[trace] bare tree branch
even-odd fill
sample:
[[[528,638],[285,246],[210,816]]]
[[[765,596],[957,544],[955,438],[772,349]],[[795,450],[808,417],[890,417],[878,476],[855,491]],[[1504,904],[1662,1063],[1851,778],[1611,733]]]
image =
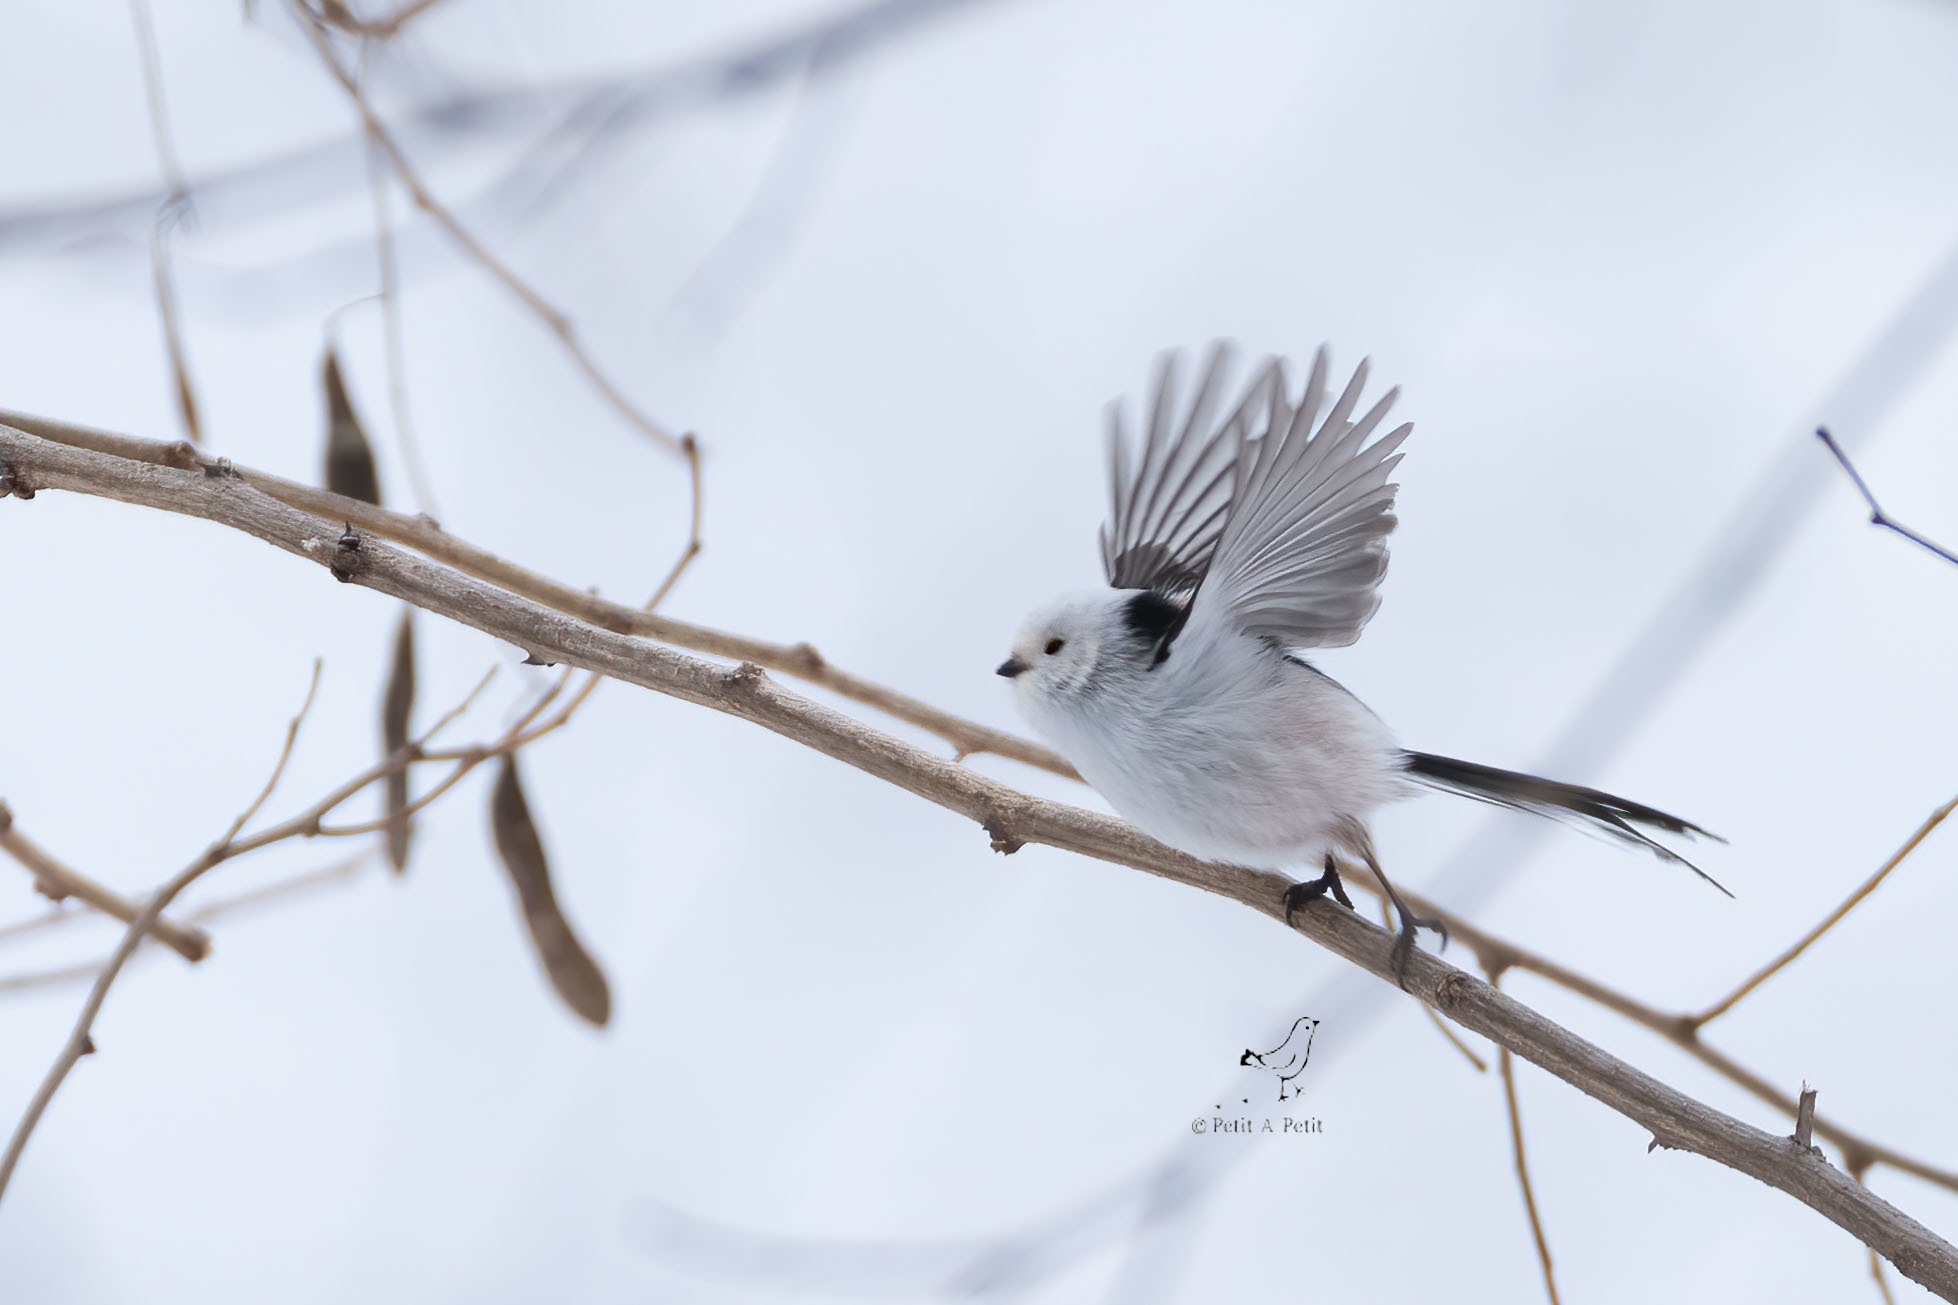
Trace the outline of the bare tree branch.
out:
[[[1498,1048],[1498,1067],[1503,1086],[1515,1169],[1550,1305],[1559,1305],[1559,1295],[1551,1256],[1531,1180],[1524,1144],[1512,1054],[1505,1048]]]
[[[442,0],[405,0],[397,9],[377,19],[363,19],[354,14],[343,0],[320,0],[321,17],[330,24],[352,34],[374,39],[385,40],[393,38],[405,26],[438,4]]]
[[[95,1050],[89,1031],[106,995],[162,911],[189,886],[218,865],[288,839],[316,836],[326,815],[400,764],[402,757],[386,758],[340,785],[296,815],[247,837],[241,834],[275,790],[285,770],[300,728],[315,697],[321,667],[316,659],[305,703],[289,724],[282,750],[266,784],[217,841],[191,864],[157,890],[129,926],[115,951],[95,975],[95,982],[67,1042],[30,1103],[0,1161],[0,1198],[4,1193],[26,1143],[54,1095],[79,1059]],[[494,670],[409,746],[408,753],[414,753],[467,710],[494,674]],[[38,977],[47,982],[75,977],[72,969]]]
[[[1661,1036],[1776,1110],[1786,1110],[1786,1092],[1761,1075],[1745,1067],[1699,1038],[1692,1016],[1664,1011],[1509,941],[1496,937],[1417,894],[1403,893],[1413,907],[1424,914],[1438,914],[1447,926],[1451,939],[1468,946],[1483,969],[1502,971],[1513,969],[1531,973],[1602,1006]],[[1866,1138],[1818,1115],[1814,1122],[1815,1132],[1840,1148],[1846,1168],[1882,1163],[1958,1193],[1958,1171],[1940,1168]]]
[[[71,897],[128,925],[141,913],[141,908],[113,890],[64,865],[19,830],[9,807],[0,801],[0,847],[34,874],[38,891],[57,902]],[[158,917],[147,931],[191,962],[201,961],[210,951],[210,937],[202,930]]]
[[[273,792],[289,760],[300,727],[313,703],[320,677],[320,664],[316,659],[304,703],[289,724],[281,752],[263,788],[214,845],[152,895],[125,932],[121,943],[101,970],[61,1052],[34,1095],[0,1158],[0,1197],[4,1194],[28,1140],[62,1082],[80,1059],[96,1050],[91,1035],[93,1023],[114,981],[163,910],[190,884],[232,854],[234,839]]]
[[[1958,566],[1958,555],[1889,517],[1882,509],[1866,483],[1826,427],[1816,429],[1816,434],[1848,476],[1868,507],[1872,524],[1891,531],[1923,548],[1946,561]]]
[[[1001,852],[1036,842],[1128,866],[1224,896],[1282,922],[1288,881],[1279,875],[1199,861],[1168,848],[1114,819],[1031,797],[782,689],[754,665],[722,667],[598,627],[424,558],[296,510],[234,475],[132,462],[0,428],[0,471],[27,490],[63,489],[213,520],[320,564],[337,579],[408,601],[551,660],[591,670],[754,723],[980,823]],[[1958,1302],[1958,1250],[1823,1159],[1685,1095],[1564,1029],[1495,988],[1425,953],[1414,954],[1403,986],[1464,1027],[1491,1039],[1649,1130],[1654,1145],[1701,1154],[1796,1197],[1889,1259],[1903,1273],[1949,1301]],[[1293,928],[1379,978],[1392,976],[1392,937],[1355,913],[1321,902],[1296,915]]]
[[[1758,970],[1725,996],[1687,1019],[1690,1026],[1697,1030],[1728,1011],[1772,976],[1794,960],[1844,918],[1855,907],[1872,893],[1916,848],[1920,843],[1958,807],[1957,796],[1932,813],[1880,868],[1860,885],[1819,923],[1783,952]]]
[[[191,441],[199,441],[201,433],[198,404],[190,377],[169,252],[169,233],[189,211],[189,190],[174,141],[163,83],[161,60],[148,0],[130,0],[155,150],[166,192],[158,205],[150,236],[153,283],[181,420]]]
[[[1052,750],[1009,733],[952,715],[921,701],[830,665],[809,643],[784,644],[752,639],[636,609],[541,575],[451,535],[426,516],[406,516],[254,469],[234,467],[251,484],[286,504],[410,546],[465,573],[610,631],[640,635],[697,652],[744,661],[794,676],[924,730],[952,744],[958,759],[986,752],[1005,757],[1069,778],[1080,778],[1071,765]],[[195,468],[208,465],[191,445],[142,439],[0,408],[0,423],[63,444],[168,467]]]
[[[370,135],[364,139],[375,218],[375,235],[390,404],[398,439],[417,508],[425,514],[436,514],[439,510],[413,421],[406,378],[405,329],[402,318],[400,279],[389,192],[387,161],[376,141]]]
[[[774,92],[783,80],[801,74],[818,51],[831,71],[857,63],[951,16],[983,7],[978,0],[871,0],[852,9],[815,14],[803,25],[779,28],[702,56],[596,77],[587,74],[543,82],[532,79],[442,93],[398,112],[393,130],[424,161],[518,134],[542,119],[556,119],[551,148],[527,153],[481,191],[492,200],[536,183],[546,166],[538,154],[559,155],[568,139],[600,136]],[[270,222],[312,206],[332,203],[360,183],[360,141],[334,138],[223,169],[206,170],[188,182],[206,224]],[[107,229],[136,234],[170,192],[167,186],[31,207],[0,208],[0,254],[71,245],[79,232],[97,236]],[[542,182],[562,191],[570,178],[560,170]]]
[[[984,750],[1078,779],[1066,761],[1039,745],[942,712],[931,706],[829,666],[806,644],[774,644],[641,613],[539,575],[449,535],[424,517],[406,517],[257,471],[247,471],[249,482],[285,503],[336,521],[348,521],[452,564],[464,572],[615,632],[644,634],[664,642],[797,675],[956,743],[960,757]],[[1770,1079],[1739,1064],[1698,1037],[1691,1027],[1692,1016],[1663,1011],[1511,942],[1489,934],[1431,900],[1416,897],[1416,908],[1443,919],[1454,937],[1469,944],[1485,967],[1516,968],[1538,975],[1658,1033],[1767,1104],[1783,1108],[1783,1093]],[[68,445],[160,465],[212,469],[224,464],[203,461],[190,445],[150,441],[0,410],[0,421]],[[1824,1119],[1817,1128],[1849,1158],[1869,1158],[1958,1192],[1958,1172],[1939,1168]],[[488,758],[481,750],[459,750],[429,759]],[[1353,881],[1372,887],[1364,875]]]
[[[327,69],[352,100],[371,141],[381,149],[416,206],[429,214],[462,250],[525,305],[543,323],[609,406],[634,428],[672,451],[681,452],[680,441],[631,401],[577,339],[571,320],[486,248],[424,185],[399,143],[372,108],[358,80],[342,66],[327,37],[325,21],[301,0],[291,0],[292,9]]]

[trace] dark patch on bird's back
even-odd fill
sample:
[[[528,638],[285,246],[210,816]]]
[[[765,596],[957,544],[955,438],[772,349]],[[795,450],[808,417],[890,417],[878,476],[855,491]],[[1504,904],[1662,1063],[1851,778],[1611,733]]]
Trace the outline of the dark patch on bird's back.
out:
[[[1152,667],[1167,659],[1171,643],[1187,621],[1189,610],[1188,602],[1180,603],[1154,590],[1143,590],[1136,593],[1123,607],[1123,618],[1127,627],[1145,647],[1152,649]]]

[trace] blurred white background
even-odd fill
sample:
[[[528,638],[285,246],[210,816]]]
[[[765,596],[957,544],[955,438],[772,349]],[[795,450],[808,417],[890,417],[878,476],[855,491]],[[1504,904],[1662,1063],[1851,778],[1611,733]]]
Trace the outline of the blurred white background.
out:
[[[583,78],[657,79],[836,16],[813,2],[698,6],[448,0],[376,57],[374,95],[391,120],[480,89],[525,91],[492,120],[402,128],[432,187],[555,302],[635,399],[706,447],[706,550],[666,610],[751,635],[813,642],[836,663],[988,723],[1019,728],[993,667],[1026,609],[1096,575],[1101,404],[1142,387],[1159,349],[1230,335],[1252,353],[1370,355],[1414,422],[1385,604],[1360,645],[1319,659],[1417,747],[1525,769],[1566,748],[1562,774],[1682,813],[1732,840],[1700,858],[1737,902],[1651,860],[1563,832],[1441,878],[1471,835],[1525,822],[1438,795],[1390,810],[1377,833],[1395,878],[1660,1007],[1703,1005],[1813,923],[1958,787],[1953,685],[1958,573],[1876,529],[1807,430],[1834,421],[1889,510],[1935,537],[1957,537],[1958,6],[1944,1],[1480,5],[980,0],[927,11],[826,67],[702,89],[613,134],[577,169],[519,168]],[[1478,1075],[1407,1001],[1240,906],[1041,847],[1001,859],[971,824],[746,724],[616,684],[526,758],[527,781],[567,911],[611,976],[616,1015],[603,1033],[572,1020],[543,982],[487,839],[485,771],[423,820],[412,867],[218,923],[207,963],[146,954],[116,988],[0,1209],[0,1292],[9,1302],[650,1301],[1520,1301],[1542,1297],[1494,1074]],[[131,894],[161,882],[216,836],[261,782],[317,654],[325,681],[274,816],[370,763],[392,604],[221,527],[63,494],[0,503],[0,795],[34,839]],[[175,262],[208,447],[251,466],[316,477],[324,424],[316,371],[326,315],[375,288],[371,205],[350,106],[283,9],[155,3],[174,139],[200,197]],[[158,173],[127,4],[43,0],[0,18],[0,405],[161,438],[178,434],[146,250]],[[541,328],[423,219],[401,232],[412,408],[448,528],[558,578],[639,602],[685,538],[685,472],[605,409]],[[1566,1301],[1877,1299],[1863,1248],[1803,1205],[1703,1160],[1660,1151],[1622,1118],[1525,1065],[1520,1085],[1539,1198]],[[1833,936],[1707,1036],[1843,1123],[1941,1166],[1958,1165],[1945,1029],[1958,833],[1941,832]],[[1753,521],[1758,584],[1713,584],[1706,646],[1623,738],[1558,738],[1668,596],[1695,585],[1733,521]],[[1189,1121],[1239,1097],[1272,1114],[1272,1081],[1236,1064],[1306,1013],[1322,1018],[1302,1103],[1323,1135],[1193,1138]],[[1677,1086],[1775,1132],[1789,1121],[1607,1011],[1517,975],[1514,993]],[[422,721],[502,663],[478,737],[540,680],[509,647],[423,617]],[[0,1113],[11,1128],[83,999],[73,984],[0,998]],[[339,319],[346,361],[394,506],[413,507],[387,398],[379,312],[368,302]],[[314,844],[223,866],[189,905],[326,861],[348,849]],[[115,932],[95,923],[0,951],[7,974],[105,954]],[[1879,1168],[1873,1185],[1933,1228],[1958,1234],[1953,1194]],[[1004,761],[974,758],[988,774],[1073,802],[1093,795]],[[39,910],[26,876],[0,864],[0,920]]]

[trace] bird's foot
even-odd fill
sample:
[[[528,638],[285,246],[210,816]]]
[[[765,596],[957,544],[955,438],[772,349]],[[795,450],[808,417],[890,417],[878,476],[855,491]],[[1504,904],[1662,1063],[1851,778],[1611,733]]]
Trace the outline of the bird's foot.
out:
[[[1293,924],[1296,913],[1312,901],[1331,895],[1336,901],[1350,910],[1355,907],[1345,889],[1332,858],[1328,855],[1321,877],[1292,884],[1286,891],[1284,898],[1285,918],[1288,925]]]
[[[1449,935],[1445,922],[1437,918],[1416,915],[1409,911],[1404,904],[1396,900],[1396,913],[1400,923],[1391,954],[1391,967],[1397,983],[1403,990],[1407,990],[1407,975],[1419,930],[1425,928],[1439,935],[1442,949],[1447,946]]]

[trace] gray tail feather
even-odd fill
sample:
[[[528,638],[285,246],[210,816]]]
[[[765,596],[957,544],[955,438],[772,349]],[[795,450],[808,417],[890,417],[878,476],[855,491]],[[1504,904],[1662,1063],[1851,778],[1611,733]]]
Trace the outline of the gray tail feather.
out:
[[[1668,833],[1724,840],[1697,825],[1656,809],[1594,789],[1425,753],[1403,752],[1402,761],[1409,776],[1422,785],[1507,808],[1526,811],[1580,825],[1617,840],[1645,848],[1665,860],[1680,863],[1730,897],[1732,893],[1697,866],[1635,827],[1640,825]]]

